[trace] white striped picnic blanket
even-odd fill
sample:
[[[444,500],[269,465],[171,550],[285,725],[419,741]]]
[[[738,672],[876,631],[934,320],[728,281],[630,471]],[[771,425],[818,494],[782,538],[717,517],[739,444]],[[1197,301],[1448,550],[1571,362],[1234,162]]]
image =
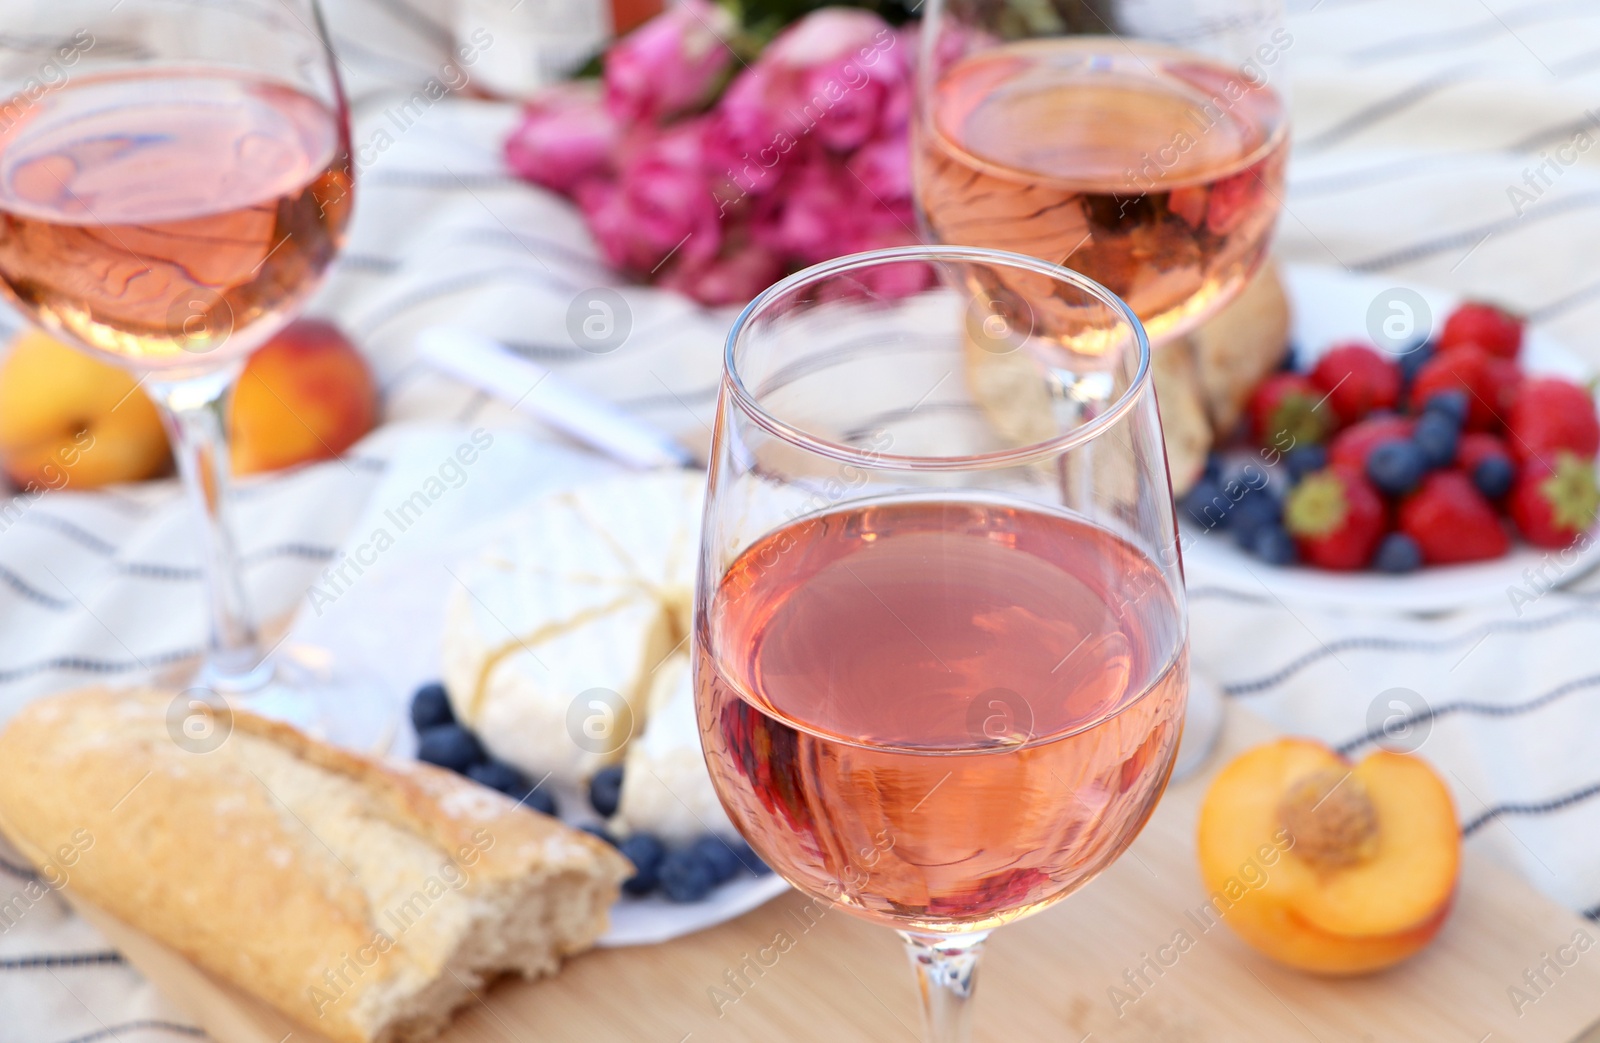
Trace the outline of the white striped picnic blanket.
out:
[[[568,308],[580,291],[609,281],[577,218],[567,206],[510,178],[498,155],[515,107],[472,99],[466,91],[393,115],[447,61],[451,15],[443,0],[333,0],[330,18],[356,113],[360,192],[348,253],[313,308],[338,319],[369,351],[386,390],[387,425],[344,459],[245,484],[238,492],[249,587],[264,616],[282,618],[300,605],[416,424],[509,427],[547,438],[530,420],[415,363],[411,336],[425,324],[448,319],[503,338],[568,378],[690,441],[704,441],[712,410],[726,315],[708,315],[665,293],[629,289],[632,335],[611,354],[582,353],[565,334]],[[1525,311],[1600,368],[1600,150],[1583,144],[1600,140],[1600,0],[1289,0],[1295,145],[1279,255],[1502,300]],[[1600,920],[1600,658],[1600,584],[1582,582],[1515,608],[1503,599],[1424,619],[1319,612],[1202,586],[1192,591],[1194,659],[1236,698],[1288,729],[1320,736],[1359,753],[1371,740],[1373,702],[1397,687],[1422,697],[1411,725],[1427,735],[1421,750],[1450,780],[1470,842],[1517,866],[1539,890]],[[185,505],[168,481],[89,495],[66,491],[14,502],[0,529],[0,721],[33,697],[98,678],[133,680],[188,661],[203,641],[199,580]],[[0,1043],[131,1042],[198,1035],[53,896],[29,901],[30,873],[7,852],[0,872]]]

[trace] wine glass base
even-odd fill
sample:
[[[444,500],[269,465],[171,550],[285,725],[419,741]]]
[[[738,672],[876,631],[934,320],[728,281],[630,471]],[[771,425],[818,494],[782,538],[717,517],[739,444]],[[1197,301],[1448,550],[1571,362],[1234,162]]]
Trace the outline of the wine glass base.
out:
[[[1172,771],[1171,782],[1178,782],[1195,774],[1204,767],[1220,738],[1225,714],[1225,705],[1220,688],[1210,676],[1202,672],[1192,670],[1189,680],[1189,687],[1183,734]]]
[[[330,669],[325,657],[310,654],[310,649],[297,656],[291,652],[272,656],[247,675],[216,678],[203,668],[195,684],[224,698],[231,708],[286,723],[319,740],[364,754],[381,755],[393,745],[400,723],[399,704],[386,687],[373,678],[337,673]]]

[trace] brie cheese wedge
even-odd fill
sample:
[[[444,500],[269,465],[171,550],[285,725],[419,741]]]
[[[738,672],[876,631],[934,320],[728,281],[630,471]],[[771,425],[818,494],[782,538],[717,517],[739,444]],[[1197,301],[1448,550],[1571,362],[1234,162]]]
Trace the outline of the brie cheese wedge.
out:
[[[644,732],[650,715],[649,696],[656,674],[687,647],[704,489],[703,477],[676,470],[611,478],[538,500],[515,515],[501,536],[456,570],[457,583],[448,602],[443,643],[443,678],[458,720],[475,732],[491,753],[537,779],[580,785],[602,766],[620,761],[628,744]]]
[[[690,654],[675,653],[657,670],[649,701],[647,726],[642,736],[630,743],[626,753],[619,809],[607,825],[614,836],[626,836],[634,832],[651,832],[669,843],[683,843],[712,832],[729,837],[737,835],[713,787],[703,756],[695,707]]]

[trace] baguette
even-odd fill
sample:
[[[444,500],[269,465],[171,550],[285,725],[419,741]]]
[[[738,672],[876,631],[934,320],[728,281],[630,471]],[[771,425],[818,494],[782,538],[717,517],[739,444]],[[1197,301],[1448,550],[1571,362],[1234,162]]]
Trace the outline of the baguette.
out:
[[[1232,435],[1257,384],[1278,367],[1287,351],[1291,320],[1291,306],[1277,268],[1269,260],[1232,302],[1190,334],[1199,368],[1199,379],[1218,442]]]
[[[215,717],[223,742],[205,753],[181,731],[187,704],[166,691],[92,688],[32,703],[0,735],[0,829],[43,870],[46,878],[175,949],[208,971],[261,998],[313,1031],[342,1043],[406,1043],[438,1033],[454,1010],[499,972],[544,975],[600,936],[629,863],[604,843],[450,773],[424,764],[378,762],[314,741],[291,727],[241,711]]]

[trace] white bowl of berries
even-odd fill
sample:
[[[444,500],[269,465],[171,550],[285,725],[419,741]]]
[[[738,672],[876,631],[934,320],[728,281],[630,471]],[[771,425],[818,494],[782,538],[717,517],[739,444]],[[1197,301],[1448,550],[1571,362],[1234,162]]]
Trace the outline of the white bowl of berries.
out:
[[[1509,602],[1513,610],[1600,564],[1594,531],[1600,498],[1596,467],[1600,428],[1590,370],[1577,355],[1522,319],[1488,303],[1330,269],[1292,266],[1284,273],[1295,314],[1285,365],[1255,387],[1243,430],[1212,459],[1205,475],[1178,505],[1189,584],[1307,603],[1406,612],[1444,611],[1479,602]]]

